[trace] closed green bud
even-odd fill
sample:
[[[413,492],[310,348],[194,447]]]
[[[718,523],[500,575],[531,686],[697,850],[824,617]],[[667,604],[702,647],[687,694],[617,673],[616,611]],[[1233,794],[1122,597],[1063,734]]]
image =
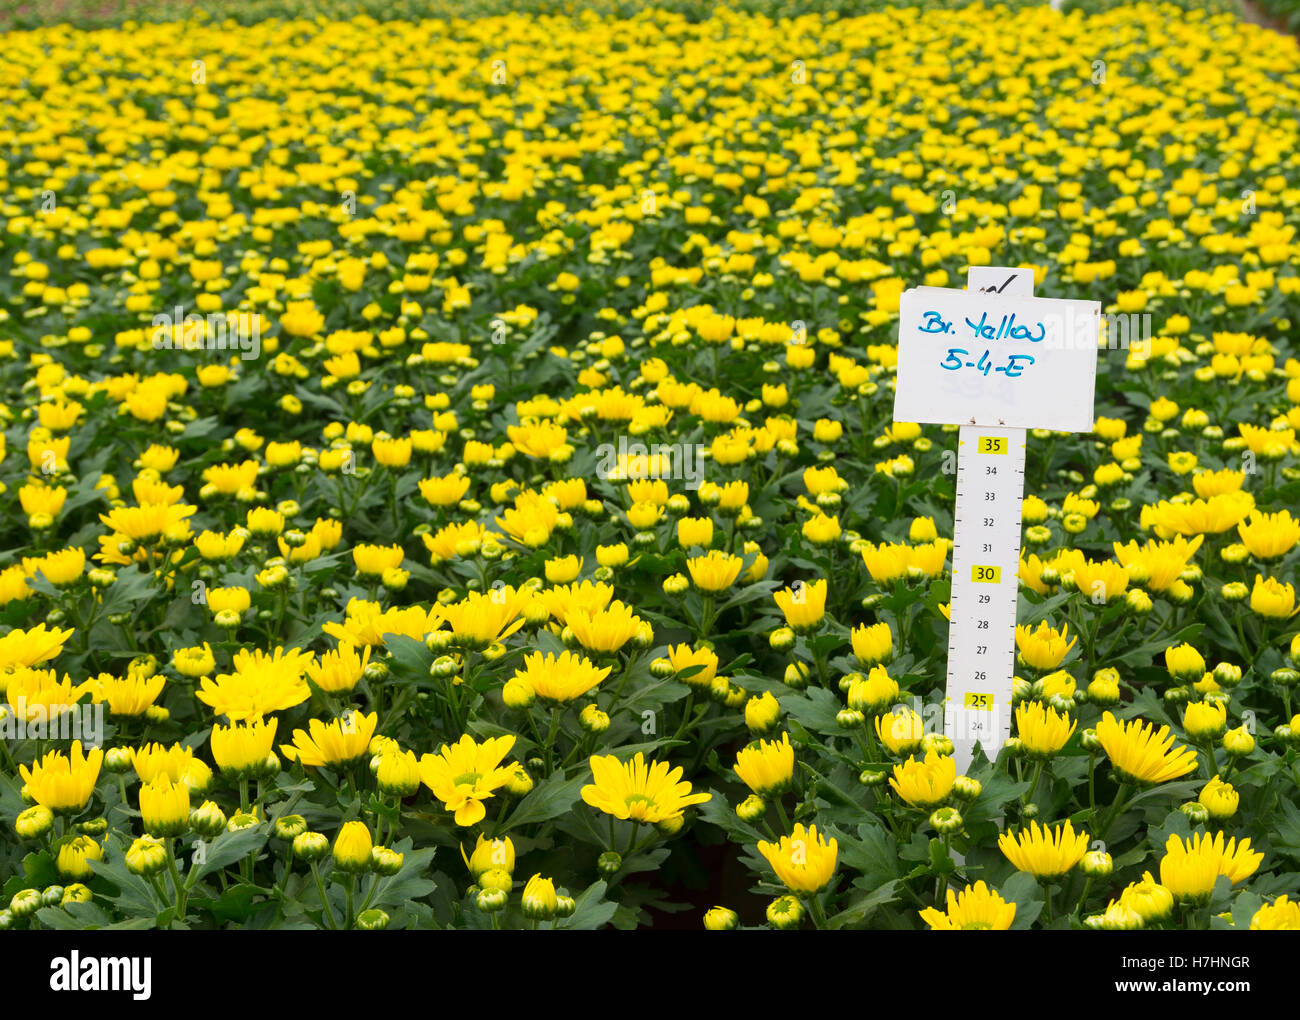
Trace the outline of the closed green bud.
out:
[[[888,773],[883,770],[867,768],[861,771],[859,777],[859,781],[862,785],[870,787],[875,787],[883,785],[888,777]]]
[[[389,848],[383,847],[373,847],[371,853],[371,865],[373,870],[380,875],[390,877],[399,873],[403,867],[404,855]]]
[[[513,877],[510,871],[501,867],[495,867],[484,871],[479,875],[478,887],[485,890],[498,890],[508,894],[513,888]]]
[[[725,907],[715,906],[705,913],[703,922],[705,929],[710,931],[733,930],[738,926],[739,918],[735,911]]]
[[[210,838],[214,837],[225,831],[228,823],[227,816],[214,801],[205,801],[198,807],[191,810],[189,818],[190,826],[198,835]]]
[[[763,798],[755,794],[751,794],[737,805],[736,810],[737,816],[746,823],[753,823],[764,816],[767,806]]]
[[[1091,850],[1085,854],[1080,863],[1080,868],[1086,876],[1095,878],[1109,876],[1114,868],[1112,856],[1104,850]]]
[[[450,648],[455,637],[454,631],[446,630],[440,630],[430,633],[425,639],[426,647],[432,652],[436,654],[444,653]],[[450,602],[455,600],[455,593],[451,592]],[[444,601],[440,595],[439,600],[440,604]]]
[[[670,660],[660,656],[652,661],[649,668],[652,676],[658,679],[665,679],[671,677],[675,674],[675,670]]]
[[[1081,746],[1090,753],[1095,753],[1103,748],[1095,729],[1091,728],[1087,728],[1082,731],[1081,736]]]
[[[1031,802],[1024,804],[1020,807],[1020,815],[1023,820],[1028,820],[1035,819],[1039,813],[1039,809],[1037,805]]]
[[[612,878],[621,869],[623,862],[622,856],[615,851],[605,851],[599,857],[597,863],[597,869],[600,875],[605,878]]]
[[[303,815],[291,814],[278,817],[274,824],[274,833],[277,838],[288,841],[292,841],[299,835],[307,831],[307,823]]]
[[[21,839],[36,839],[42,836],[52,828],[54,816],[50,809],[40,805],[36,805],[19,813],[15,821],[15,831]]]
[[[794,646],[794,631],[786,626],[781,626],[768,635],[767,642],[771,646],[772,650],[781,652],[788,651]]]
[[[369,908],[358,915],[356,919],[356,925],[359,930],[383,930],[390,924],[390,916],[384,911],[377,908]]]
[[[1282,687],[1287,688],[1295,687],[1300,681],[1300,671],[1287,667],[1282,667],[1273,671],[1270,676],[1271,681],[1275,684]]]
[[[1243,674],[1241,667],[1237,665],[1224,662],[1220,662],[1213,670],[1213,677],[1218,684],[1225,687],[1234,687],[1241,681]]]
[[[93,901],[93,892],[89,887],[81,883],[72,883],[65,887],[60,903],[61,907],[72,903],[87,903]]]
[[[977,780],[965,775],[958,775],[954,781],[953,790],[956,797],[962,800],[969,801],[978,798],[982,792],[982,784]]]
[[[1051,527],[1041,524],[1026,527],[1024,536],[1025,544],[1031,548],[1048,544],[1052,539]],[[1040,578],[1045,585],[1055,585],[1059,579],[1059,574],[1054,568],[1044,568]],[[1045,575],[1050,571],[1052,576],[1050,581]]]
[[[587,732],[593,734],[600,734],[608,730],[611,722],[609,715],[594,704],[589,704],[583,708],[579,715],[580,726]]]
[[[1013,677],[1012,694],[1012,700],[1013,704],[1018,704],[1031,698],[1033,693],[1033,684],[1024,678],[1018,677]]]
[[[811,670],[808,664],[801,662],[791,662],[785,669],[783,678],[786,685],[795,690],[802,690],[808,686]]]
[[[125,854],[125,865],[132,874],[147,876],[156,874],[163,870],[167,865],[169,855],[166,847],[162,840],[148,835],[135,839]]]
[[[1151,612],[1153,608],[1153,602],[1147,593],[1139,589],[1130,589],[1125,596],[1126,604],[1130,613],[1139,616],[1145,615]]]
[[[1187,702],[1191,695],[1190,689],[1184,686],[1177,686],[1167,689],[1163,694],[1164,700],[1172,704],[1179,704]]]
[[[1226,601],[1231,603],[1235,603],[1243,601],[1249,596],[1250,591],[1245,583],[1237,581],[1222,584],[1219,593],[1221,598]]]
[[[566,918],[572,916],[576,911],[576,900],[570,896],[564,895],[557,895],[556,902],[556,916],[559,918]]]
[[[1224,547],[1219,554],[1221,560],[1226,563],[1231,564],[1238,564],[1243,563],[1249,558],[1250,554],[1248,547],[1241,543],[1233,543]]]
[[[953,835],[961,832],[964,824],[961,814],[954,808],[949,806],[944,806],[933,811],[929,820],[931,825],[942,835]]]
[[[793,930],[800,926],[804,917],[804,909],[800,903],[794,896],[786,895],[773,900],[767,907],[766,913],[767,921],[780,930]]]
[[[1060,694],[1054,694],[1048,700],[1049,707],[1062,714],[1068,714],[1075,710],[1076,703],[1074,698],[1065,696]]]
[[[32,914],[43,905],[42,895],[40,891],[35,889],[24,889],[14,894],[9,905],[9,910],[16,919],[22,919]]]
[[[943,734],[931,733],[923,736],[921,744],[921,754],[933,753],[943,756],[951,756],[955,749],[952,740]]]
[[[850,729],[862,725],[865,720],[864,714],[856,709],[845,708],[838,712],[836,718],[837,723],[841,728]]]
[[[1255,741],[1253,736],[1244,726],[1227,731],[1223,737],[1223,746],[1226,753],[1231,757],[1242,757],[1250,754],[1255,749]]]
[[[329,840],[323,833],[307,831],[295,836],[292,843],[292,851],[295,858],[307,862],[319,861],[329,853]]]
[[[133,766],[133,759],[131,749],[124,747],[115,747],[107,750],[104,755],[103,766],[108,773],[120,774],[129,771]]]
[[[504,909],[508,903],[508,891],[494,888],[492,889],[483,889],[477,894],[475,902],[478,909],[485,913],[494,913]]]
[[[1180,809],[1193,825],[1203,825],[1209,820],[1209,812],[1203,805],[1195,801],[1181,804]]]
[[[656,829],[662,834],[666,836],[673,836],[680,832],[685,823],[683,816],[679,815],[670,817],[664,819],[655,824]]]

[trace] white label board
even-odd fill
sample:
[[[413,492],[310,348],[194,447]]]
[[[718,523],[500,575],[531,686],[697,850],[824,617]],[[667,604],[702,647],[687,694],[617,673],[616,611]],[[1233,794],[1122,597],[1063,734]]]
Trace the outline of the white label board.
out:
[[[904,291],[901,300],[894,420],[932,424],[978,425],[1085,432],[1093,428],[1093,403],[1101,308],[1099,302],[1024,296],[1022,280],[1032,286],[1032,275],[1004,276],[1004,291],[921,287]],[[985,285],[995,289],[999,282],[991,279]]]

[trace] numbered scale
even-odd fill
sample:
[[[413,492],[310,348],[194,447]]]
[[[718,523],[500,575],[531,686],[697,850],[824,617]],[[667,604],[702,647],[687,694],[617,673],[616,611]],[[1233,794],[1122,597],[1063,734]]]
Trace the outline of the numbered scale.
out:
[[[959,429],[949,643],[945,712],[945,733],[953,741],[959,770],[969,765],[976,742],[981,744],[988,759],[995,758],[1009,730],[1014,658],[1026,438],[1025,429],[966,425]]]
[[[969,267],[966,289],[917,287],[904,292],[901,299],[894,420],[959,426],[948,667],[945,700],[945,733],[953,742],[957,769],[967,770],[977,744],[993,760],[1010,733],[1026,437],[1030,427],[1075,433],[1092,429],[1100,302],[1071,299],[1045,299],[1033,297],[1034,273],[1028,267]]]

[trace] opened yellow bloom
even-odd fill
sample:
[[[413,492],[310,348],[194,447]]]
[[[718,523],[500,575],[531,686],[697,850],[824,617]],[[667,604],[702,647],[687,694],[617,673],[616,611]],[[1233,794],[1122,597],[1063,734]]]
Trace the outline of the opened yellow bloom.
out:
[[[1076,642],[1078,637],[1068,639],[1068,625],[1063,624],[1059,632],[1044,621],[1035,628],[1025,625],[1016,625],[1015,637],[1020,659],[1026,666],[1044,672],[1056,669]]]
[[[74,813],[84,809],[93,794],[103,761],[104,751],[100,748],[92,748],[88,754],[83,754],[81,741],[74,741],[68,754],[58,751],[51,751],[33,763],[31,767],[19,763],[18,769],[30,796],[37,804],[55,812]]]
[[[493,796],[495,791],[511,782],[513,771],[510,767],[502,767],[501,763],[517,739],[512,735],[491,738],[478,745],[467,733],[454,744],[443,746],[437,754],[424,754],[420,760],[420,779],[454,816],[457,826],[468,827],[480,821],[487,815],[483,802]]]
[[[875,720],[874,725],[877,735],[895,756],[911,755],[920,745],[924,736],[923,720],[920,715],[905,707],[896,713],[892,712],[880,715]]]
[[[1098,739],[1117,773],[1126,781],[1144,785],[1158,784],[1182,777],[1195,770],[1197,763],[1195,751],[1189,748],[1175,746],[1173,736],[1168,726],[1161,726],[1157,731],[1152,724],[1136,718],[1125,723],[1119,722],[1112,713],[1106,712],[1095,728]]]
[[[514,673],[514,679],[525,684],[542,700],[555,704],[565,704],[591,691],[611,673],[612,667],[599,668],[581,655],[567,651],[554,655],[536,651],[526,657],[522,667]]]
[[[1030,873],[1041,879],[1053,879],[1061,877],[1077,865],[1087,851],[1089,840],[1088,833],[1081,831],[1077,835],[1068,819],[1063,825],[1053,830],[1032,820],[1028,829],[1022,829],[1016,836],[1006,832],[999,836],[999,847],[1007,858],[1018,870]]]
[[[921,910],[920,915],[932,930],[1008,930],[1015,918],[1017,904],[1004,900],[997,891],[989,888],[982,880],[958,893],[949,888],[947,892],[947,909],[944,913],[932,907]]]
[[[1250,597],[1250,607],[1253,612],[1266,619],[1282,621],[1288,619],[1296,614],[1297,610],[1294,585],[1288,583],[1284,583],[1272,577],[1265,579],[1257,575]]]
[[[820,626],[825,616],[825,605],[827,593],[827,582],[824,578],[811,582],[797,582],[793,585],[774,593],[774,599],[785,616],[786,624],[797,632],[808,632]]]
[[[377,711],[366,715],[353,711],[326,724],[317,719],[309,720],[309,733],[300,729],[294,731],[292,745],[281,745],[281,751],[286,757],[303,765],[316,767],[344,765],[357,760],[366,753],[378,722]]]
[[[913,807],[928,809],[943,803],[949,797],[956,778],[956,763],[952,757],[929,751],[921,762],[910,756],[907,761],[894,767],[890,785],[899,797]]]
[[[695,586],[700,590],[711,594],[721,592],[731,587],[739,576],[744,563],[742,558],[717,550],[712,550],[706,554],[689,559],[685,564]]]
[[[1018,736],[1026,753],[1035,758],[1046,759],[1053,757],[1066,745],[1078,725],[1067,716],[1036,700],[1021,703],[1017,707],[1015,715]]]
[[[593,783],[582,788],[581,797],[585,803],[618,819],[655,824],[680,817],[686,808],[712,799],[709,793],[692,793],[691,784],[682,779],[683,769],[664,762],[647,762],[639,751],[631,760],[625,763],[613,755],[591,757],[589,761],[592,772]]]
[[[738,751],[734,768],[737,775],[756,795],[765,796],[779,793],[788,788],[793,776],[795,756],[788,734],[783,732],[777,741],[761,740]]]
[[[782,837],[777,844],[759,840],[757,846],[759,851],[772,867],[780,881],[793,893],[812,894],[818,892],[829,884],[834,874],[838,852],[837,840],[832,838],[828,843],[814,825],[805,829],[802,823],[795,823],[791,835]]]
[[[223,772],[239,775],[261,771],[272,751],[278,720],[272,718],[269,722],[257,721],[244,725],[235,723],[228,727],[213,726],[209,740],[214,761]]]

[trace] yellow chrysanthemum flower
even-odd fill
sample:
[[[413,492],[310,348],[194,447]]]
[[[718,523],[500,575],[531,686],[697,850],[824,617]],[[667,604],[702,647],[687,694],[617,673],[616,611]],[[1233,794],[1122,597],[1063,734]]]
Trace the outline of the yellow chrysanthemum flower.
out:
[[[1054,831],[1031,820],[1029,828],[1014,836],[1010,832],[999,835],[998,844],[1004,855],[1017,869],[1034,875],[1040,879],[1051,880],[1063,876],[1077,865],[1087,851],[1089,840],[1088,833],[1081,831],[1077,835],[1068,820]]]
[[[104,751],[100,748],[92,748],[87,754],[83,754],[81,741],[74,741],[68,754],[52,750],[29,767],[20,763],[18,768],[29,795],[38,804],[54,812],[75,814],[85,807],[93,794],[103,761]]]
[[[1195,770],[1197,762],[1195,750],[1175,746],[1173,736],[1168,726],[1161,726],[1157,732],[1152,724],[1136,719],[1121,724],[1111,712],[1106,712],[1095,728],[1098,739],[1116,771],[1125,781],[1143,785],[1153,785],[1179,778]]]
[[[780,793],[788,788],[792,780],[795,761],[794,750],[790,743],[788,734],[783,732],[778,740],[771,741],[761,740],[742,749],[737,753],[734,769],[738,777],[758,796],[768,796]]]
[[[798,894],[815,894],[830,883],[836,867],[838,852],[837,840],[833,838],[827,842],[814,826],[804,827],[802,823],[795,823],[791,835],[782,837],[777,844],[759,840],[757,848],[775,872],[779,880],[792,892]]]
[[[1013,922],[1016,914],[1016,904],[1004,900],[997,891],[988,887],[982,880],[958,893],[949,888],[947,892],[947,911],[942,912],[932,907],[921,910],[920,915],[932,930],[1008,930]]]
[[[501,763],[515,743],[514,735],[491,738],[478,745],[467,733],[454,744],[443,746],[437,754],[424,754],[420,761],[421,780],[455,817],[456,824],[463,827],[471,826],[482,820],[486,813],[483,801],[491,798],[497,789],[511,782],[514,771],[509,767],[502,767]]]
[[[928,751],[923,761],[917,761],[913,755],[905,762],[894,767],[890,785],[900,798],[913,807],[928,809],[943,803],[951,793],[956,777],[956,763],[952,757]]]
[[[309,720],[309,731],[294,730],[292,745],[281,745],[281,752],[289,759],[306,766],[318,767],[346,765],[359,759],[366,753],[378,722],[377,711],[366,715],[356,712],[349,712],[327,724],[315,719]]]
[[[585,803],[616,818],[649,824],[657,824],[680,817],[687,807],[710,800],[711,793],[691,793],[691,783],[682,780],[683,769],[664,762],[647,762],[639,751],[631,760],[625,763],[613,755],[591,757],[589,761],[592,772],[593,783],[582,787],[581,796]]]
[[[526,685],[539,699],[554,704],[566,704],[594,689],[611,673],[612,667],[599,668],[583,656],[567,651],[554,655],[536,651],[525,657],[523,666],[515,672],[513,679]]]

